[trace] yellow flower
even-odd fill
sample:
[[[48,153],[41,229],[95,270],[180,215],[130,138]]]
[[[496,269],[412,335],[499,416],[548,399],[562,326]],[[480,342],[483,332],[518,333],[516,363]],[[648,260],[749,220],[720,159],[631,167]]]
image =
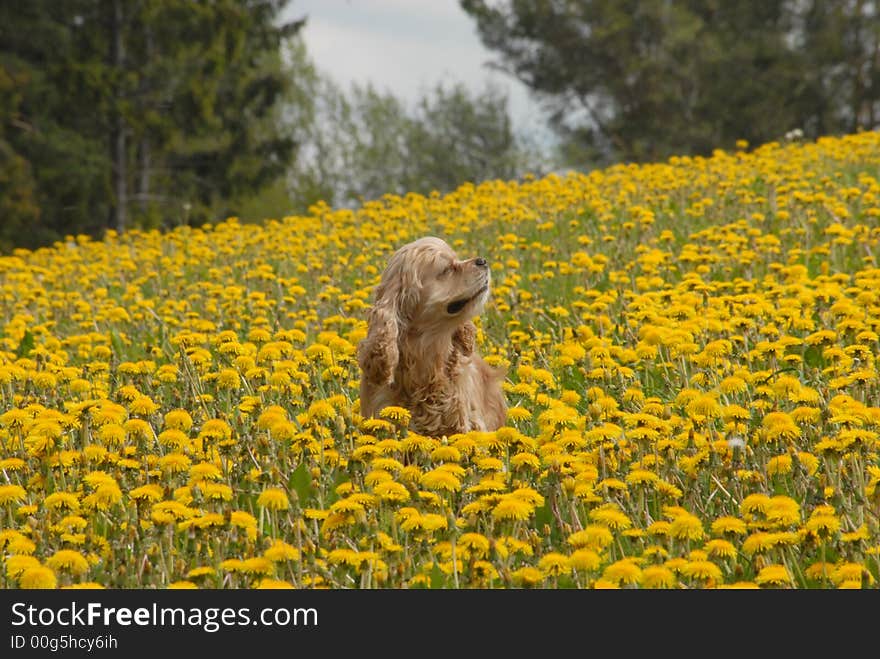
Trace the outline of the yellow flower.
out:
[[[500,520],[510,519],[513,520],[526,520],[530,517],[534,510],[534,506],[522,499],[507,495],[492,509],[492,514],[495,519]]]
[[[473,556],[477,558],[483,558],[488,555],[490,548],[490,540],[483,535],[478,533],[464,533],[458,540],[458,544],[464,551],[466,557]]]
[[[640,583],[642,576],[642,571],[633,559],[629,558],[624,558],[613,563],[605,568],[603,574],[603,578],[613,583],[631,585]]]
[[[438,468],[424,474],[420,479],[420,484],[428,489],[441,490],[445,490],[449,492],[455,492],[461,490],[461,482],[455,475],[444,469]]]
[[[385,501],[396,502],[401,502],[406,501],[410,498],[410,494],[404,485],[394,481],[389,480],[378,484],[373,488],[373,492],[381,499]]]
[[[55,510],[65,509],[74,512],[78,511],[80,507],[80,503],[78,498],[75,494],[67,492],[54,492],[51,494],[47,495],[43,501],[43,505],[48,508]]]
[[[730,516],[722,516],[713,521],[711,528],[712,532],[716,535],[723,535],[728,533],[738,535],[744,535],[747,531],[747,526],[744,520]]]
[[[788,586],[792,584],[792,579],[787,568],[783,565],[776,564],[767,566],[761,569],[755,580],[758,585],[782,586]]]
[[[678,539],[685,540],[699,540],[703,538],[705,534],[701,519],[687,512],[683,512],[675,516],[670,523],[669,531],[670,535]]]
[[[162,471],[173,474],[188,471],[191,463],[190,458],[184,454],[180,453],[170,453],[160,458],[158,464]]]
[[[569,563],[572,568],[576,570],[589,571],[594,571],[598,569],[602,562],[598,553],[590,549],[578,549],[569,556]]]
[[[710,561],[706,560],[689,561],[681,570],[682,574],[698,579],[704,580],[715,583],[722,580],[722,573],[719,567]]]
[[[294,589],[293,585],[286,581],[268,578],[262,578],[255,587],[258,589]]]
[[[221,419],[211,419],[205,422],[198,434],[198,437],[204,440],[212,440],[221,442],[230,440],[232,436],[232,429],[227,422]]]
[[[88,561],[79,552],[72,550],[59,550],[46,561],[47,566],[56,571],[66,570],[73,574],[85,574],[90,568]]]
[[[152,502],[161,501],[164,495],[164,491],[162,487],[156,484],[149,484],[129,490],[129,498]]]
[[[514,571],[511,575],[514,583],[526,587],[533,587],[543,582],[544,576],[542,571],[534,567],[527,566]]]
[[[559,576],[566,573],[570,570],[570,565],[569,558],[563,554],[556,552],[550,552],[541,557],[538,563],[538,568],[547,576]]]
[[[388,406],[379,411],[379,418],[386,419],[392,421],[403,427],[407,426],[411,419],[411,414],[408,409],[396,406]]]
[[[705,548],[709,555],[716,556],[723,558],[734,558],[737,553],[735,546],[729,541],[721,539],[712,539],[706,543]]]
[[[678,582],[677,578],[673,572],[667,568],[662,566],[648,566],[642,570],[642,576],[641,585],[646,588],[665,589],[674,588]]]
[[[587,527],[570,535],[567,542],[578,549],[601,549],[610,545],[613,541],[613,534],[607,527],[599,525],[588,525]]]
[[[782,525],[789,525],[801,522],[800,508],[799,504],[793,499],[784,495],[778,495],[771,498],[767,504],[765,510],[765,515],[769,521]]]
[[[40,561],[35,557],[28,555],[23,555],[13,554],[8,556],[5,560],[6,575],[10,578],[18,578],[25,570],[41,566]]]
[[[179,409],[175,409],[166,413],[164,417],[164,425],[166,429],[173,429],[181,431],[185,433],[189,431],[193,424],[192,418],[187,410]]]
[[[784,454],[767,460],[766,471],[768,475],[784,475],[791,472],[792,464],[792,459],[790,455]]]
[[[47,567],[39,566],[35,566],[24,569],[20,575],[18,581],[20,588],[25,589],[53,589],[57,587],[57,579],[53,571]]]
[[[23,501],[27,494],[24,488],[18,485],[0,485],[0,505],[3,505]]]
[[[613,530],[623,530],[632,527],[632,521],[621,511],[613,507],[603,507],[590,512],[590,518],[597,522],[604,524]]]
[[[160,406],[154,402],[147,396],[139,396],[129,403],[129,411],[133,414],[144,416],[148,416],[159,410]]]
[[[290,505],[287,494],[282,490],[278,488],[266,488],[259,496],[257,500],[257,505],[270,510],[287,510]]]
[[[532,413],[527,409],[520,406],[512,406],[507,411],[507,419],[511,421],[524,421],[528,420],[532,417]]]
[[[263,554],[265,558],[273,562],[277,562],[289,560],[300,560],[300,551],[284,541],[275,539],[268,549]]]

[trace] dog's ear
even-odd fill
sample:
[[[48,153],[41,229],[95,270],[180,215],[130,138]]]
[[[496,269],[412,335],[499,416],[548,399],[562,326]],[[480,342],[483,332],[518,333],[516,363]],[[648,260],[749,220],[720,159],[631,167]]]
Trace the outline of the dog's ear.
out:
[[[363,373],[363,377],[369,382],[379,385],[391,384],[399,358],[398,344],[399,328],[399,319],[395,302],[396,297],[378,299],[370,311],[368,319],[368,333],[358,347],[358,362]]]
[[[393,256],[376,289],[376,299],[368,318],[368,334],[358,347],[358,362],[363,372],[363,376],[368,382],[379,385],[387,385],[393,381],[399,358],[398,341],[420,300],[421,282],[418,264],[411,263],[411,255],[405,246]]]
[[[456,329],[452,338],[454,346],[465,355],[469,355],[473,353],[475,349],[477,329],[473,322],[468,321]]]

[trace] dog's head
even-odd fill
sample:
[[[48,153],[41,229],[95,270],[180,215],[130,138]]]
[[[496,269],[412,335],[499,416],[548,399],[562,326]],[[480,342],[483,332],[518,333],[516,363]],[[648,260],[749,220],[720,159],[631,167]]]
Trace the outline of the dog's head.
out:
[[[399,359],[398,339],[409,331],[419,334],[426,341],[439,341],[454,334],[456,330],[481,312],[489,296],[490,276],[488,262],[479,256],[462,261],[447,243],[437,237],[425,237],[403,246],[393,254],[375,291],[375,303],[370,312],[368,335],[359,347],[359,362],[366,378],[370,381],[379,384],[391,383]]]

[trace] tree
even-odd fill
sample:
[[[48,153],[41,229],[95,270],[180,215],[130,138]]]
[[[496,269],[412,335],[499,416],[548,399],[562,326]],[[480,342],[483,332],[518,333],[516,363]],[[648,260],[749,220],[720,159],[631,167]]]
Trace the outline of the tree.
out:
[[[463,84],[439,85],[425,92],[411,108],[392,93],[382,92],[369,85],[353,85],[348,94],[327,78],[316,73],[311,79],[311,97],[315,103],[308,116],[300,117],[302,150],[289,175],[290,193],[301,211],[319,199],[334,205],[352,205],[390,193],[449,191],[466,181],[476,182],[497,178],[513,178],[531,169],[540,170],[538,154],[524,147],[514,135],[507,108],[507,97],[502,91],[490,86],[477,93],[470,92]],[[293,53],[296,70],[306,70],[307,53],[301,48]]]
[[[43,244],[69,233],[100,233],[103,229],[203,221],[222,215],[282,176],[296,151],[293,138],[277,128],[280,108],[292,80],[281,59],[281,45],[302,27],[303,20],[282,24],[278,19],[289,0],[212,0],[198,4],[184,0],[67,0],[63,3],[41,0],[22,3],[0,0],[0,81],[12,100],[0,103],[0,184],[16,198],[34,203],[16,202],[11,209],[3,208],[3,228],[26,223],[32,230],[15,242],[28,246]]]
[[[740,0],[734,3],[715,0],[460,0],[461,5],[475,20],[484,44],[501,56],[495,65],[520,79],[551,107],[554,127],[579,149],[581,164],[618,160],[653,160],[673,154],[705,154],[718,147],[730,148],[738,138],[758,143],[774,139],[799,126],[808,136],[850,130],[866,121],[873,125],[880,96],[880,78],[877,74],[879,24],[874,3],[858,0]]]

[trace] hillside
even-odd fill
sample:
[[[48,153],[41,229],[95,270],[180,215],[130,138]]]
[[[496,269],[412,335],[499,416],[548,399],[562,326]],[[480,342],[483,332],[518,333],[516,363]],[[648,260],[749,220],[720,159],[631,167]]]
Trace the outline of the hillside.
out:
[[[107,587],[713,587],[876,588],[880,573],[880,396],[876,360],[880,344],[880,135],[870,132],[802,144],[773,144],[644,166],[622,165],[591,173],[464,186],[449,195],[386,197],[353,211],[314,206],[308,216],[270,219],[258,227],[230,220],[198,228],[107,235],[100,243],[80,236],[35,252],[21,250],[0,259],[0,392],[0,587],[102,586]],[[508,425],[496,432],[429,438],[406,431],[406,413],[392,410],[384,419],[365,421],[358,415],[356,345],[363,336],[371,292],[391,252],[404,243],[428,233],[446,238],[462,256],[484,256],[491,264],[494,297],[479,322],[479,347],[489,362],[507,368]]]

